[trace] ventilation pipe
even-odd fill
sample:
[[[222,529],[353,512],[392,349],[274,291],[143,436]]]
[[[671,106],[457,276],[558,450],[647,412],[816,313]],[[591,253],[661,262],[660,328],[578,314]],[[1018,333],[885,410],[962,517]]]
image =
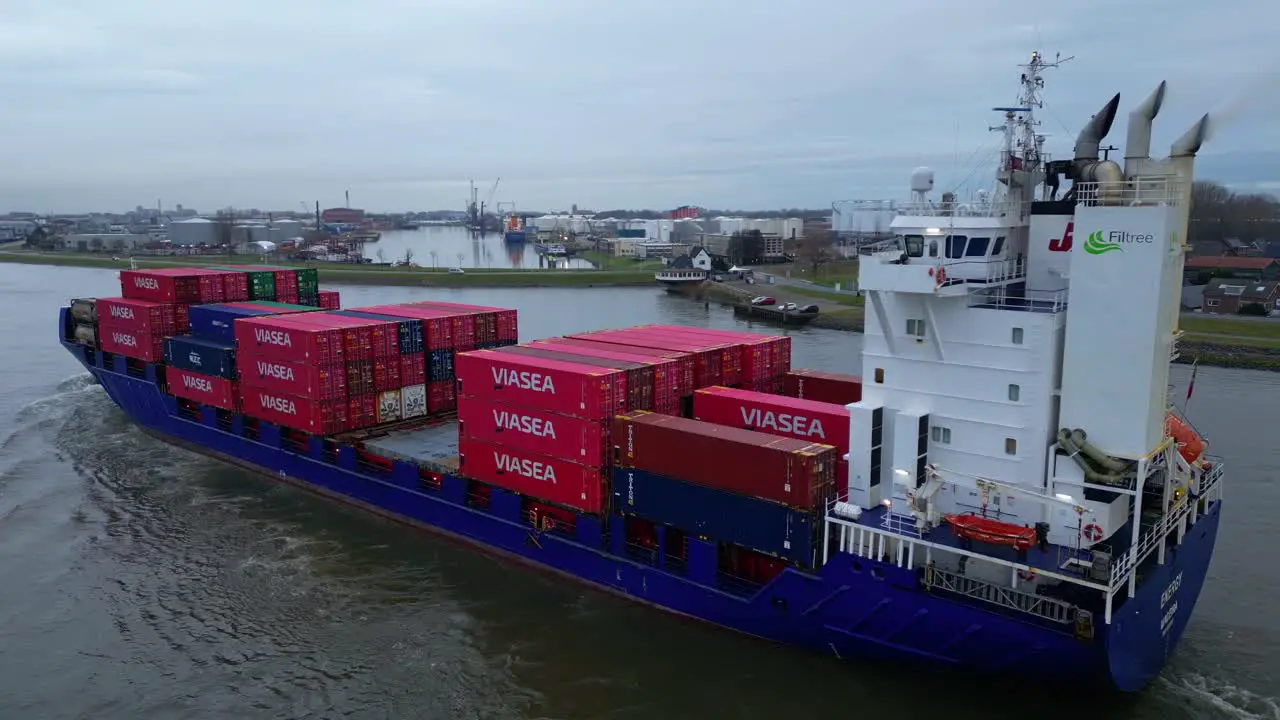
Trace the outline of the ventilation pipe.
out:
[[[1082,129],[1077,138],[1072,179],[1076,182],[1096,183],[1096,197],[1085,199],[1099,205],[1115,205],[1122,199],[1123,191],[1124,172],[1118,163],[1110,160],[1099,161],[1101,142],[1110,131],[1117,112],[1120,96],[1118,92]]]
[[[1136,163],[1130,161],[1148,159],[1150,151],[1151,133],[1153,121],[1161,109],[1166,90],[1167,83],[1163,80],[1152,93],[1130,113],[1126,144],[1124,173],[1128,178],[1140,172]]]
[[[1082,129],[1078,136],[1075,146],[1075,160],[1077,165],[1087,162],[1095,162],[1099,159],[1101,142],[1109,132],[1116,116],[1120,96],[1118,92]]]

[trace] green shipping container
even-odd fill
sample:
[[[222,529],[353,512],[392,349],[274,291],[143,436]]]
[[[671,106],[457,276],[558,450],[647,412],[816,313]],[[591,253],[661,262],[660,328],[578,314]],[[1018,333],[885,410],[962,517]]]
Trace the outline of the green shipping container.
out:
[[[216,267],[211,269],[245,273],[248,277],[249,293],[249,299],[256,301],[260,300],[273,301],[275,297],[275,284],[274,275],[271,270],[248,270],[244,268],[222,267]]]

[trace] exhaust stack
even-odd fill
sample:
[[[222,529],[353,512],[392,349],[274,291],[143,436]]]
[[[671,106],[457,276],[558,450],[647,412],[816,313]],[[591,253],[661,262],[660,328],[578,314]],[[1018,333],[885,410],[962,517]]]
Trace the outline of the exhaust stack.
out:
[[[1152,125],[1163,104],[1167,83],[1163,80],[1154,91],[1130,113],[1125,150],[1125,163],[1124,172],[1127,177],[1131,177],[1139,172],[1138,163],[1131,161],[1149,159]]]
[[[1194,157],[1201,147],[1207,135],[1209,124],[1209,115],[1206,113],[1182,136],[1171,145],[1170,152],[1170,158]]]
[[[1099,157],[1101,141],[1109,133],[1117,112],[1120,96],[1118,92],[1082,129],[1078,136],[1075,146],[1075,160],[1077,164],[1097,161]]]

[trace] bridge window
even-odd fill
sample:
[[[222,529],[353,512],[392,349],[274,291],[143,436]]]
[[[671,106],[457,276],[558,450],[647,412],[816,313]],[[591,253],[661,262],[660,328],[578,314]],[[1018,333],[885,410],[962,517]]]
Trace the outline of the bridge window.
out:
[[[1020,399],[1020,386],[1016,384],[1008,384],[1008,399],[1013,402],[1018,402]]]
[[[1008,455],[1017,455],[1017,441],[1013,438],[1005,438],[1005,453]]]
[[[965,252],[966,257],[985,257],[990,244],[990,237],[974,237],[969,239]]]
[[[908,235],[904,237],[906,253],[910,257],[922,257],[924,253],[924,240],[922,236],[918,235]]]
[[[938,257],[938,243],[936,239],[932,239],[929,243],[929,249],[928,253],[929,257]]]
[[[1011,333],[1011,340],[1012,344],[1020,345],[1023,344],[1024,338],[1024,329],[1020,327],[1013,327]]]
[[[907,319],[906,324],[906,334],[912,336],[919,338],[923,338],[925,335],[925,329],[926,327],[924,319]]]
[[[967,237],[960,235],[951,235],[946,237],[946,252],[945,256],[952,259],[961,258],[964,256]]]
[[[992,256],[996,256],[1000,255],[1003,249],[1005,238],[1001,236],[997,237],[992,251]]]
[[[951,444],[951,432],[950,428],[941,426],[933,426],[931,429],[931,438],[935,443],[944,444]]]

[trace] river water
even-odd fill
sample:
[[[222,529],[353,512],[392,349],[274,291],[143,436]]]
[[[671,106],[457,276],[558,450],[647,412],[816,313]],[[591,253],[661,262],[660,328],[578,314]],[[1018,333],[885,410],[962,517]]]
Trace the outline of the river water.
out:
[[[506,244],[499,233],[488,233],[483,236],[473,234],[461,226],[426,226],[413,230],[398,230],[382,231],[380,241],[365,244],[363,255],[377,262],[392,262],[405,259],[407,251],[411,253],[412,262],[423,267],[455,267],[485,269],[523,268],[530,269],[545,267],[551,262],[555,268],[591,268],[591,263],[580,259],[551,259],[538,256],[534,243]]]
[[[1177,657],[1154,686],[1136,696],[1094,696],[1045,678],[1033,684],[819,658],[694,624],[495,559],[160,443],[139,433],[56,343],[55,309],[70,296],[116,295],[116,274],[103,270],[0,265],[0,578],[0,718],[127,720],[188,718],[828,718],[860,716],[978,718],[1280,718],[1280,573],[1274,560],[1280,458],[1271,423],[1280,389],[1280,374],[1201,368],[1190,414],[1230,463],[1227,510],[1209,580]],[[344,304],[439,298],[520,308],[522,339],[647,321],[744,328],[731,314],[647,289],[435,290],[343,286]],[[805,329],[795,333],[796,366],[857,371],[858,335]],[[1186,368],[1175,368],[1175,382],[1186,385]]]

